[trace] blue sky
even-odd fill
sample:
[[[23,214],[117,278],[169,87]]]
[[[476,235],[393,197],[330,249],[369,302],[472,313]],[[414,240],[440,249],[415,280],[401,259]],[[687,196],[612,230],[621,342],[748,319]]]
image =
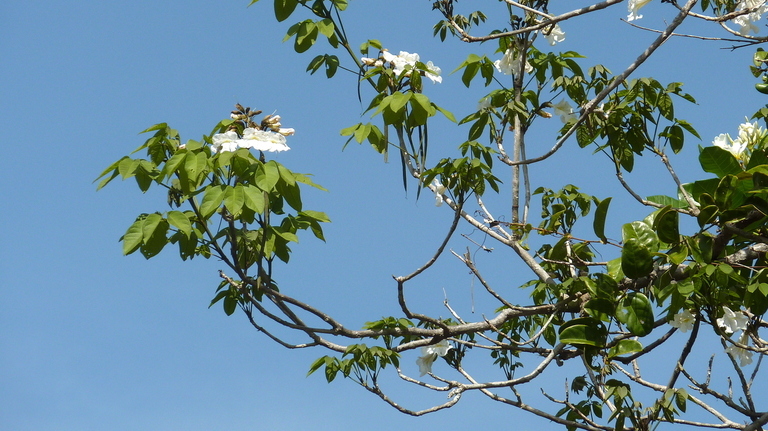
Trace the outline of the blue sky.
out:
[[[303,55],[294,54],[290,43],[279,43],[290,22],[276,24],[269,0],[247,8],[247,0],[199,1],[6,1],[0,4],[0,116],[5,162],[0,170],[5,204],[0,219],[6,244],[0,251],[0,428],[11,430],[246,430],[418,429],[447,426],[472,429],[478,418],[512,414],[523,428],[541,425],[478,396],[469,396],[453,409],[421,418],[406,417],[346,380],[327,385],[321,375],[305,377],[309,364],[325,351],[285,351],[251,328],[242,314],[226,317],[219,307],[206,308],[218,283],[219,262],[199,260],[181,262],[172,248],[148,262],[138,255],[123,257],[118,239],[138,214],[165,207],[163,193],[141,194],[132,182],[115,182],[97,193],[92,182],[103,169],[144,142],[137,132],[162,121],[179,130],[183,139],[200,139],[238,103],[282,115],[284,126],[298,130],[289,142],[293,150],[276,157],[294,171],[310,173],[330,191],[304,191],[304,207],[327,212],[333,221],[326,229],[327,245],[305,235],[278,281],[303,299],[331,312],[350,327],[398,312],[392,276],[410,272],[429,258],[451,221],[447,208],[435,208],[431,197],[403,193],[398,163],[385,164],[368,148],[352,145],[344,152],[338,130],[363,120],[354,76],[341,74],[332,81],[303,72],[311,57],[328,51],[325,42]],[[706,146],[716,134],[736,132],[737,124],[765,103],[747,69],[753,49],[730,51],[720,45],[687,39],[672,39],[638,73],[666,81],[682,81],[700,103],[678,109],[698,129]],[[474,110],[483,88],[464,89],[457,75],[448,75],[470,51],[494,56],[494,45],[468,46],[452,40],[442,44],[431,36],[431,25],[438,20],[428,1],[355,2],[350,2],[346,27],[355,45],[369,38],[380,39],[389,50],[417,52],[444,69],[444,83],[426,88],[433,100],[461,117]],[[583,23],[563,25],[568,37],[559,50],[576,50],[619,73],[654,36],[619,21],[626,11],[622,6],[598,14]],[[554,188],[571,182],[602,198],[617,192],[609,170],[585,163],[605,162],[572,144],[531,173],[535,184]],[[447,293],[455,308],[469,315],[474,289],[466,272],[446,256],[429,276],[412,284],[412,305],[430,313],[447,314],[441,303]],[[433,158],[455,155],[465,131],[445,121],[433,129]],[[659,167],[648,161],[647,169],[629,177],[642,194],[674,193],[668,182],[658,182]],[[530,278],[511,280],[499,267],[514,258],[500,248],[485,260],[490,278],[513,288]],[[444,399],[392,382],[392,390],[404,404],[422,408]],[[676,168],[686,182],[700,178],[693,139],[676,161]],[[610,219],[614,229],[621,223],[644,217],[648,211],[622,199],[622,213]],[[660,29],[670,9],[652,2],[642,23]],[[529,156],[549,149],[559,126],[543,132],[529,148]],[[404,371],[416,374],[415,354],[403,358]],[[450,245],[460,253],[473,244],[459,238]],[[552,2],[552,12],[564,12],[561,2]],[[477,298],[478,310],[489,303]],[[459,233],[474,235],[466,226]]]

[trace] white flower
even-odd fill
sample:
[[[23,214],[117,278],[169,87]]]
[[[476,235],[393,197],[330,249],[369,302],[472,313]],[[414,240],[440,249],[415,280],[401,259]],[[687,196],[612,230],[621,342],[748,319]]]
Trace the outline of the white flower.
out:
[[[291,136],[295,134],[295,130],[292,128],[280,128],[277,133],[278,133],[284,136]]]
[[[449,345],[447,340],[441,340],[439,343],[421,348],[422,356],[418,358],[416,362],[419,367],[420,377],[432,372],[432,365],[438,356],[443,357],[453,347]]]
[[[480,111],[492,108],[491,99],[490,97],[486,97],[484,98],[478,102],[477,110]]]
[[[212,140],[212,145],[211,149],[213,153],[222,152],[229,152],[237,150],[238,146],[238,134],[234,131],[230,130],[226,132],[213,135]]]
[[[434,189],[436,197],[436,201],[435,205],[439,207],[440,206],[441,206],[444,200],[443,195],[446,191],[446,187],[440,183],[440,181],[436,178],[432,180],[432,185]]]
[[[637,19],[641,19],[643,16],[638,14],[639,9],[641,8],[652,0],[630,0],[628,6],[629,14],[626,21],[632,21]]]
[[[574,112],[570,104],[564,99],[556,104],[551,106],[554,108],[554,115],[559,115],[563,123],[567,123],[571,121],[576,120],[578,117]]]
[[[285,151],[290,149],[286,144],[286,138],[282,134],[274,132],[258,130],[251,128],[246,128],[243,132],[243,138],[238,141],[239,147],[244,148],[252,148],[260,151],[275,152]]]
[[[392,54],[388,51],[384,50],[381,55],[385,62],[389,63],[392,65],[394,73],[399,76],[404,72],[407,66],[413,69],[420,58],[416,52],[412,54],[404,51],[402,51],[396,56]],[[423,74],[434,83],[442,83],[442,77],[440,77],[441,69],[430,61],[425,64],[428,70]],[[406,71],[406,76],[410,76],[410,71]]]
[[[693,328],[696,316],[688,310],[684,310],[676,314],[675,315],[672,321],[669,322],[670,325],[678,329],[684,333]]]
[[[743,0],[739,2],[736,10],[740,11],[749,10],[752,12],[737,17],[732,20],[733,23],[740,26],[739,33],[746,36],[750,33],[758,34],[759,28],[755,23],[760,21],[762,19],[762,15],[768,12],[768,6],[765,0]]]
[[[425,73],[425,76],[430,79],[434,83],[442,83],[442,77],[438,75],[440,75],[441,69],[433,64],[431,60],[426,63],[426,67],[430,71]]]
[[[725,349],[728,354],[739,361],[739,365],[743,367],[752,363],[752,352],[746,349],[736,345],[732,344]],[[749,340],[747,334],[743,333],[738,342],[743,345],[747,345]]]
[[[767,135],[766,130],[761,127],[755,122],[750,123],[747,118],[747,122],[740,124],[738,128],[738,140],[743,144],[750,148],[756,149],[762,147],[763,143]]]
[[[495,61],[494,65],[498,71],[506,75],[513,75],[520,72],[520,61],[514,50],[510,49],[507,49],[502,59]],[[533,68],[526,60],[525,65],[525,73],[529,73],[533,72]]]
[[[744,315],[740,313],[736,313],[726,306],[723,306],[724,316],[716,320],[718,326],[724,329],[726,333],[731,334],[737,331],[746,329],[748,318]]]
[[[551,46],[553,46],[565,40],[565,34],[559,26],[560,25],[556,24],[550,28],[548,33],[545,33],[545,37],[549,42]]]
[[[730,152],[736,159],[741,160],[745,157],[745,153],[747,146],[746,142],[743,142],[739,140],[734,140],[727,134],[720,134],[714,138],[713,143],[716,146]]]

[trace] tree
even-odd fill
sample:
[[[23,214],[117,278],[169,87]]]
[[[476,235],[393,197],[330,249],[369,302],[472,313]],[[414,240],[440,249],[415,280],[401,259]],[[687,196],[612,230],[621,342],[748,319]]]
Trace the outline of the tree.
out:
[[[319,348],[331,351],[310,366],[310,373],[322,370],[329,383],[341,374],[406,414],[421,415],[454,406],[466,392],[474,392],[576,430],[650,429],[663,422],[715,428],[754,430],[768,422],[768,414],[753,390],[767,345],[760,335],[768,305],[767,233],[768,199],[768,131],[757,123],[768,118],[768,106],[739,126],[737,138],[724,133],[699,148],[698,161],[706,175],[697,181],[682,183],[671,163],[690,137],[701,138],[692,123],[677,117],[675,104],[696,102],[679,84],[634,77],[634,71],[672,37],[706,37],[675,32],[685,20],[719,25],[726,36],[708,37],[741,49],[768,41],[754,34],[768,6],[759,0],[664,2],[672,20],[655,39],[627,69],[616,75],[600,64],[587,65],[579,52],[555,52],[569,24],[602,10],[621,10],[622,0],[608,0],[563,13],[550,13],[548,0],[505,1],[487,6],[493,13],[463,11],[455,0],[438,0],[432,6],[439,18],[433,33],[443,41],[477,43],[478,53],[456,61],[464,86],[480,83],[490,90],[471,113],[460,120],[428,97],[430,83],[442,83],[442,70],[414,53],[389,51],[379,40],[366,40],[356,49],[342,22],[347,0],[276,0],[273,7],[278,22],[305,15],[286,32],[300,54],[324,37],[337,54],[317,54],[306,69],[313,74],[322,69],[330,79],[341,70],[358,75],[358,96],[373,94],[366,110],[374,120],[341,129],[348,142],[369,143],[380,154],[400,160],[403,188],[431,194],[451,217],[450,227],[430,258],[405,275],[394,277],[393,289],[402,314],[370,321],[356,331],[301,298],[301,291],[279,284],[280,261],[287,264],[302,229],[324,241],[323,226],[330,218],[302,206],[301,187],[323,187],[266,156],[286,149],[293,129],[283,128],[281,117],[240,105],[201,140],[182,142],[178,132],[162,122],[144,131],[153,135],[133,153],[145,150],[146,158],[123,157],[102,172],[99,189],[118,176],[134,179],[143,193],[155,185],[167,190],[168,211],[141,214],[122,237],[124,254],[139,252],[149,260],[170,244],[177,245],[182,259],[215,257],[225,268],[211,305],[221,303],[228,316],[240,309],[255,328],[286,348]],[[452,255],[470,271],[496,305],[472,322],[445,303],[449,319],[422,314],[411,308],[407,285],[430,275],[428,270],[441,258]],[[568,184],[555,191],[529,182],[529,168],[553,169],[543,163],[569,143],[594,151],[594,164],[609,164],[616,177],[617,195],[599,198]],[[509,293],[495,286],[470,251],[445,253],[457,230],[464,223],[513,252],[528,271],[500,275],[523,288]],[[644,155],[663,166],[677,194],[642,197],[625,177]],[[391,370],[403,381],[422,389],[448,393],[448,400],[420,411],[400,404],[384,391],[385,373]],[[444,154],[434,163],[430,126],[439,122],[457,122],[463,138],[456,155]],[[548,151],[530,155],[525,138],[552,128],[553,116],[563,122]],[[768,56],[759,48],[750,67],[759,92],[768,92]],[[610,205],[622,193],[648,208],[638,221]],[[567,371],[565,393],[538,392],[542,380],[561,367]],[[702,367],[690,356],[696,345],[711,350],[725,350],[729,362],[714,367],[714,356]],[[636,26],[646,0],[630,0],[626,26]],[[419,350],[418,371],[400,366],[403,353]],[[298,344],[283,338],[274,328],[288,329],[307,338]],[[472,368],[488,356],[493,365],[491,377]],[[618,232],[609,232],[608,215],[626,220]],[[538,221],[531,214],[532,196],[540,196],[541,214]],[[453,370],[448,374],[431,369],[438,358]],[[501,195],[502,178],[511,177],[509,196]],[[491,250],[486,244],[474,244],[475,250]],[[496,26],[488,16],[505,18]]]

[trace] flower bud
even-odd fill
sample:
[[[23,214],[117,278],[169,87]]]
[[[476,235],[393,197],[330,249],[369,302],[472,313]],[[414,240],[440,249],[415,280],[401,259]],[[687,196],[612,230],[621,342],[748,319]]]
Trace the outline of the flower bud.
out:
[[[282,135],[285,136],[291,136],[295,134],[295,130],[292,128],[280,128],[277,132]]]

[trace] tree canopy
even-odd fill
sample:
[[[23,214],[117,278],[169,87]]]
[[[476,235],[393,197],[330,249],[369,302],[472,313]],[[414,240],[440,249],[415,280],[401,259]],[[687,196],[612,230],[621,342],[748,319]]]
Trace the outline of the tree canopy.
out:
[[[768,271],[766,267],[768,204],[768,107],[745,107],[752,117],[711,139],[698,133],[694,121],[678,117],[681,104],[697,103],[680,82],[662,82],[635,72],[672,37],[696,38],[733,49],[755,49],[753,63],[723,66],[752,70],[754,91],[768,93],[768,54],[756,47],[768,39],[758,34],[768,3],[757,0],[658,1],[668,15],[666,28],[643,28],[641,11],[651,0],[612,0],[575,6],[540,0],[484,2],[480,11],[471,2],[433,1],[433,34],[447,45],[468,44],[474,53],[457,58],[451,74],[413,52],[390,50],[382,41],[346,33],[343,17],[355,5],[345,0],[275,0],[275,19],[292,23],[285,36],[297,52],[327,50],[308,61],[307,72],[357,77],[347,99],[362,104],[367,120],[340,124],[339,146],[364,143],[401,167],[402,177],[376,180],[401,182],[404,191],[419,199],[432,199],[444,210],[447,231],[437,244],[410,244],[432,251],[428,260],[414,263],[412,272],[392,277],[390,300],[399,304],[399,315],[372,318],[361,328],[353,328],[304,299],[300,287],[280,284],[280,272],[291,268],[290,257],[302,234],[326,241],[322,225],[331,221],[325,213],[303,207],[302,191],[325,189],[306,174],[295,172],[271,157],[287,149],[300,121],[269,114],[275,107],[238,105],[199,140],[182,141],[180,133],[164,122],[144,130],[150,137],[131,154],[110,165],[99,177],[98,189],[116,178],[134,178],[142,193],[155,186],[166,190],[168,208],[139,215],[122,237],[123,252],[152,258],[169,246],[177,247],[181,259],[214,258],[223,265],[211,304],[220,304],[229,316],[240,310],[257,331],[287,348],[319,348],[326,354],[310,365],[309,373],[322,372],[328,381],[347,377],[404,414],[421,415],[454,406],[469,391],[572,429],[599,430],[652,429],[661,423],[755,431],[768,422],[768,406],[755,390],[768,344],[760,335],[768,305]],[[652,32],[655,38],[627,68],[616,73],[574,51],[558,52],[573,23],[606,10],[624,19],[627,31]],[[480,313],[462,314],[445,299],[445,315],[426,314],[411,306],[415,280],[428,280],[435,262],[446,259],[467,269],[488,300]],[[612,196],[592,196],[573,183],[551,189],[531,181],[530,171],[564,169],[547,162],[567,145],[592,154],[589,162],[611,170]],[[485,88],[481,100],[467,100],[459,116],[428,95],[435,84]],[[399,381],[418,390],[447,394],[447,398],[423,409],[400,404],[386,389]],[[663,167],[665,176],[652,179],[653,195],[640,194],[629,175],[645,168],[647,159]],[[699,163],[703,175],[695,181],[682,181],[674,164]],[[484,265],[475,257],[481,251],[517,260],[517,266]],[[632,214],[611,203],[626,196],[644,207],[644,214]],[[683,22],[699,22],[708,34],[681,33]],[[678,157],[692,142],[699,143],[697,161]],[[481,233],[483,242],[457,234],[463,225]],[[558,393],[542,387],[544,379],[560,379]],[[419,354],[414,366],[401,361],[410,350]],[[579,166],[586,177],[597,168]]]

